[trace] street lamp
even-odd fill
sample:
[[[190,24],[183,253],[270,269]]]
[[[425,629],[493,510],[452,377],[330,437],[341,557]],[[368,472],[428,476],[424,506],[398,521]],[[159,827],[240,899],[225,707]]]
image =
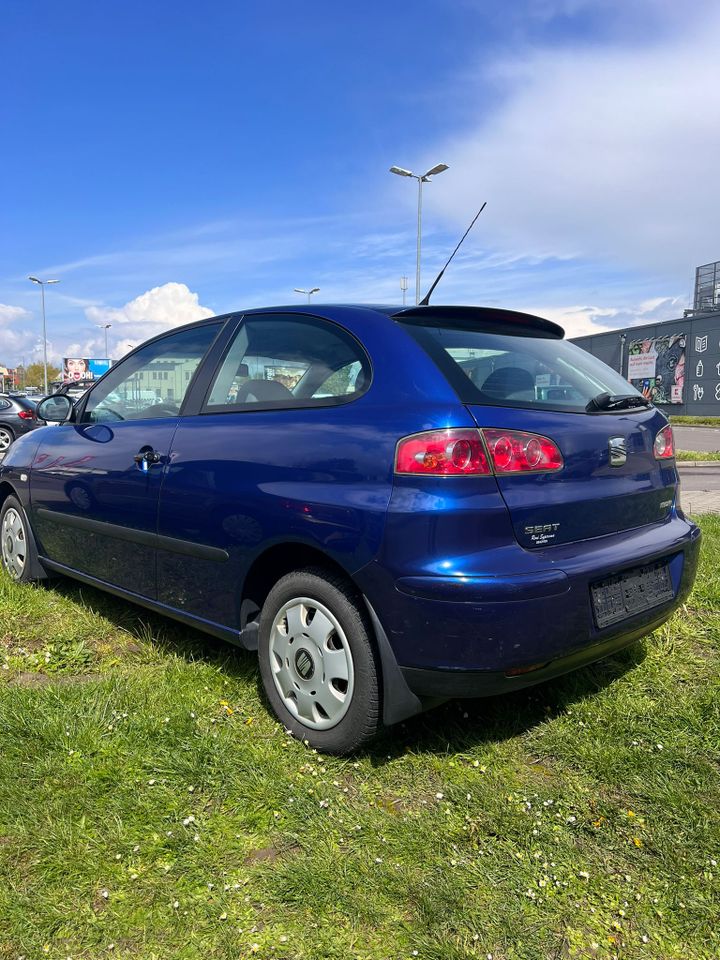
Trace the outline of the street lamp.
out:
[[[111,328],[112,324],[107,323],[100,325],[96,325],[97,328],[104,330],[105,344],[105,359],[109,359],[108,346],[108,336],[107,332],[109,328]]]
[[[311,297],[314,294],[320,291],[320,288],[314,287],[309,290],[298,288],[294,288],[294,292],[297,292],[302,294],[306,294],[308,298],[308,304],[310,303]]]
[[[46,284],[56,284],[60,282],[58,279],[41,280],[33,276],[27,278],[34,283],[40,285],[41,289],[43,327],[44,374],[44,394],[48,395],[48,373],[46,325],[44,288]]]
[[[415,299],[416,305],[419,304],[420,296],[421,252],[421,223],[422,201],[422,184],[430,181],[433,176],[441,173],[449,168],[447,164],[439,163],[422,175],[417,175],[407,169],[396,166],[390,167],[390,172],[399,176],[415,178],[418,182],[418,216],[417,239],[416,276],[416,295]]]

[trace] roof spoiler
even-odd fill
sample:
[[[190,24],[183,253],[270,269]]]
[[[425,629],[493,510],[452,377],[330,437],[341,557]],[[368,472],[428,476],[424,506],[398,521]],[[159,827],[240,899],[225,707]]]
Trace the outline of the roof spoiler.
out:
[[[456,323],[463,326],[480,328],[489,326],[508,327],[522,327],[544,332],[554,337],[564,339],[565,331],[561,326],[544,318],[525,313],[497,308],[465,306],[425,306],[420,305],[399,310],[391,314],[393,318],[429,325]]]

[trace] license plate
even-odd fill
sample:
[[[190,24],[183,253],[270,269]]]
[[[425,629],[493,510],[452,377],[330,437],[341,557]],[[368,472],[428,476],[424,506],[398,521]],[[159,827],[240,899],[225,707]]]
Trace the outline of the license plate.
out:
[[[674,592],[667,563],[657,563],[620,574],[592,585],[591,590],[592,603],[597,626],[602,628],[662,604],[674,598]]]

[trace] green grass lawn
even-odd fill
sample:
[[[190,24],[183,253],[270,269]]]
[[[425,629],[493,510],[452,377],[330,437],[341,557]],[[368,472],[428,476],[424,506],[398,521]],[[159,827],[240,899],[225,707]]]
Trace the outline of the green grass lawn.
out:
[[[675,456],[678,461],[715,461],[720,460],[720,452],[690,451],[676,451]]]
[[[483,701],[453,702],[389,731],[355,759],[324,758],[289,738],[264,709],[253,657],[67,580],[35,588],[19,587],[0,576],[0,959],[39,958],[303,958],[561,960],[567,957],[678,960],[720,957],[720,517],[705,517],[703,565],[694,596],[669,624],[645,641],[598,665],[524,693]]]
[[[674,424],[698,426],[720,426],[720,417],[704,416],[697,416],[669,415],[670,422]]]

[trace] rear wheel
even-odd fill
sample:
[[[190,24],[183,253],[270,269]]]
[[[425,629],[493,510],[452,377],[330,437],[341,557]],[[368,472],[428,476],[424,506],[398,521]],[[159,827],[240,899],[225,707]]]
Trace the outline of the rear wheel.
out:
[[[351,752],[377,732],[380,713],[377,661],[365,610],[349,582],[322,569],[309,568],[291,573],[281,579],[270,592],[262,609],[259,634],[259,659],[264,688],[273,709],[280,720],[296,737],[325,752],[342,754]]]
[[[0,558],[4,569],[15,582],[28,582],[35,579],[31,574],[34,564],[33,542],[29,530],[26,514],[20,502],[14,497],[10,496],[4,502],[0,511]]]
[[[3,425],[0,425],[0,454],[4,453],[8,449],[15,439],[12,431],[7,427]]]

